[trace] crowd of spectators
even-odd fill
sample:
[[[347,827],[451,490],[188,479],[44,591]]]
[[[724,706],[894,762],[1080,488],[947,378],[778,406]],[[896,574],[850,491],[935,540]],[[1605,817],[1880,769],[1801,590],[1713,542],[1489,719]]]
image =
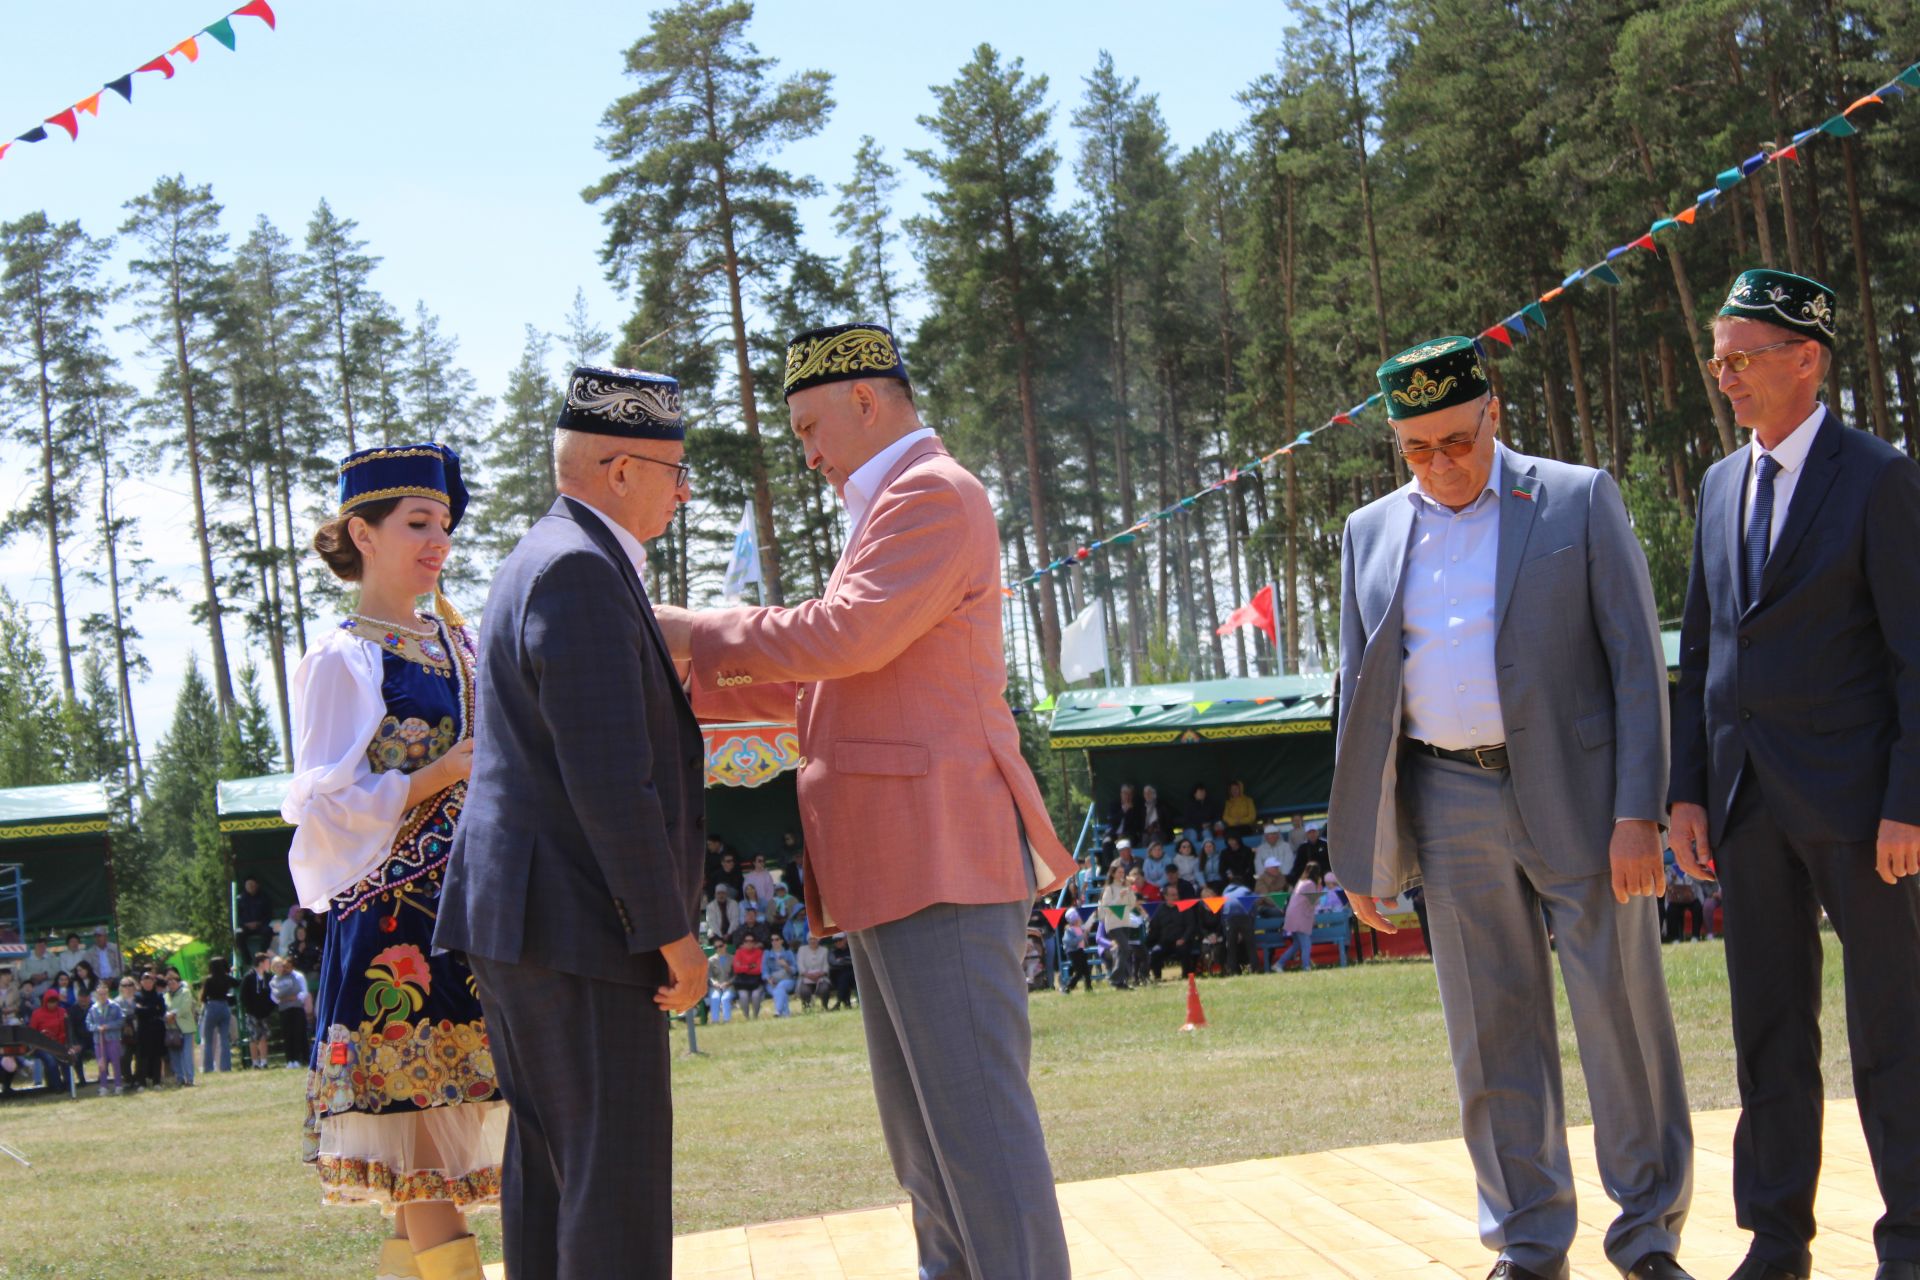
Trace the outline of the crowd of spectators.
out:
[[[709,951],[709,993],[696,1015],[713,1022],[729,1022],[736,1011],[752,1020],[770,1006],[774,1017],[792,1017],[796,999],[801,1012],[851,1008],[857,1001],[851,953],[844,934],[827,938],[813,935],[807,918],[801,839],[792,832],[784,834],[778,855],[740,855],[715,836],[707,841],[707,876],[703,894],[701,928],[703,941]]]

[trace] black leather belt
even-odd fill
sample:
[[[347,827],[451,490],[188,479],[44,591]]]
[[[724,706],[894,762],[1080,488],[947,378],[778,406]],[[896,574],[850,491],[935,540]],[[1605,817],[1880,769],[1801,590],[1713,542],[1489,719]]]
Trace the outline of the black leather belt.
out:
[[[1412,749],[1421,754],[1473,765],[1485,770],[1505,770],[1509,768],[1507,746],[1503,744],[1459,750],[1445,749],[1423,741],[1407,738],[1407,742]]]

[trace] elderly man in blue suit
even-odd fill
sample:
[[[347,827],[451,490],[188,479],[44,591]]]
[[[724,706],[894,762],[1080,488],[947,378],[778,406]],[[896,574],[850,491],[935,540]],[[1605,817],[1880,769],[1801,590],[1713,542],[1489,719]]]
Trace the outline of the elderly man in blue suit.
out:
[[[507,1272],[517,1280],[572,1280],[672,1274],[671,1104],[666,1014],[690,1008],[706,991],[706,958],[694,935],[703,870],[705,757],[700,731],[664,645],[641,577],[645,541],[662,533],[689,493],[679,384],[662,375],[584,366],[573,373],[555,435],[556,503],[521,540],[494,576],[481,634],[475,748],[467,805],[451,852],[435,936],[437,947],[467,953],[477,981],[501,1088],[512,1108],[501,1191]]]
[[[1841,942],[1856,1102],[1886,1209],[1875,1230],[1879,1280],[1920,1280],[1920,818],[1920,467],[1892,446],[1846,425],[1816,398],[1833,356],[1835,297],[1824,284],[1784,272],[1752,269],[1737,278],[1715,324],[1711,371],[1752,442],[1707,470],[1701,488],[1673,727],[1673,851],[1688,875],[1720,878],[1742,1117],[1736,1130],[1733,1174],[1737,1221],[1754,1235],[1736,1280],[1793,1280],[1809,1275],[1822,1133],[1820,914],[1823,908]]]
[[[1661,965],[1654,895],[1664,890],[1660,836],[1667,785],[1667,681],[1646,562],[1607,473],[1522,455],[1497,444],[1501,413],[1476,342],[1446,337],[1405,351],[1382,365],[1378,380],[1413,482],[1350,515],[1344,535],[1337,753],[1329,825],[1331,855],[1358,918],[1389,933],[1376,901],[1422,883],[1465,1136],[1477,1175],[1482,1240],[1497,1253],[1494,1280],[1565,1280],[1577,1216],[1565,1127],[1548,926],[1556,943],[1593,1109],[1602,1182],[1620,1210],[1604,1241],[1608,1258],[1633,1280],[1681,1280],[1677,1248],[1691,1193],[1692,1139],[1680,1061]]]

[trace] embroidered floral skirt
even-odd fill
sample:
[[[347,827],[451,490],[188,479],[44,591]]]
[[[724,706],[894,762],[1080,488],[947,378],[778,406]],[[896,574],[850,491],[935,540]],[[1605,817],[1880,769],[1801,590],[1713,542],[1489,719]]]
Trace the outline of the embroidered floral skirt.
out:
[[[501,1097],[475,983],[462,958],[433,954],[431,944],[445,847],[409,859],[405,833],[392,860],[361,885],[333,901],[315,1013],[317,1026],[309,1072],[302,1158],[318,1167],[326,1203],[377,1203],[388,1213],[410,1202],[447,1201],[466,1208],[497,1205],[509,1110]]]

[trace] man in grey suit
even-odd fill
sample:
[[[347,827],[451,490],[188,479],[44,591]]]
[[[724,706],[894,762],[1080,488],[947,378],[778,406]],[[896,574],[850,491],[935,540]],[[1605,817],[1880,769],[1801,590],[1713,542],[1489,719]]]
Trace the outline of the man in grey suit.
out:
[[[507,1274],[518,1280],[669,1277],[672,1264],[671,1108],[666,1015],[689,1008],[705,993],[706,961],[694,934],[703,870],[705,756],[700,732],[662,641],[640,574],[646,540],[662,532],[688,494],[679,385],[671,378],[625,370],[580,368],[572,376],[554,440],[558,499],[504,561],[493,581],[481,634],[475,749],[467,805],[450,858],[435,939],[437,947],[466,953],[477,981],[502,1092],[512,1105],[502,1195]]]
[[[1920,1280],[1920,916],[1920,467],[1889,444],[1846,426],[1817,397],[1831,361],[1835,298],[1823,283],[1762,268],[1739,276],[1715,322],[1712,371],[1752,443],[1709,468],[1701,486],[1674,719],[1673,849],[1685,872],[1721,880],[1734,1043],[1742,1107],[1732,1173],[1738,1223],[1754,1235],[1736,1280],[1798,1280],[1809,1275],[1823,1123],[1820,1030],[1823,908],[1841,941],[1855,1097],[1886,1211],[1875,1228],[1879,1280]]]
[[[1608,1258],[1634,1280],[1685,1278],[1675,1258],[1691,1192],[1692,1139],[1682,1071],[1663,975],[1654,895],[1664,889],[1660,835],[1667,779],[1667,682],[1646,564],[1613,481],[1604,472],[1520,455],[1496,443],[1501,411],[1474,340],[1445,337],[1407,350],[1382,365],[1378,380],[1413,482],[1350,515],[1344,534],[1337,758],[1329,818],[1330,854],[1359,919],[1390,933],[1375,901],[1422,883],[1467,1144],[1477,1173],[1482,1240],[1498,1254],[1492,1278],[1564,1280],[1577,1219],[1566,1138],[1548,927],[1557,946],[1592,1102],[1602,1179],[1621,1211],[1605,1237]]]

